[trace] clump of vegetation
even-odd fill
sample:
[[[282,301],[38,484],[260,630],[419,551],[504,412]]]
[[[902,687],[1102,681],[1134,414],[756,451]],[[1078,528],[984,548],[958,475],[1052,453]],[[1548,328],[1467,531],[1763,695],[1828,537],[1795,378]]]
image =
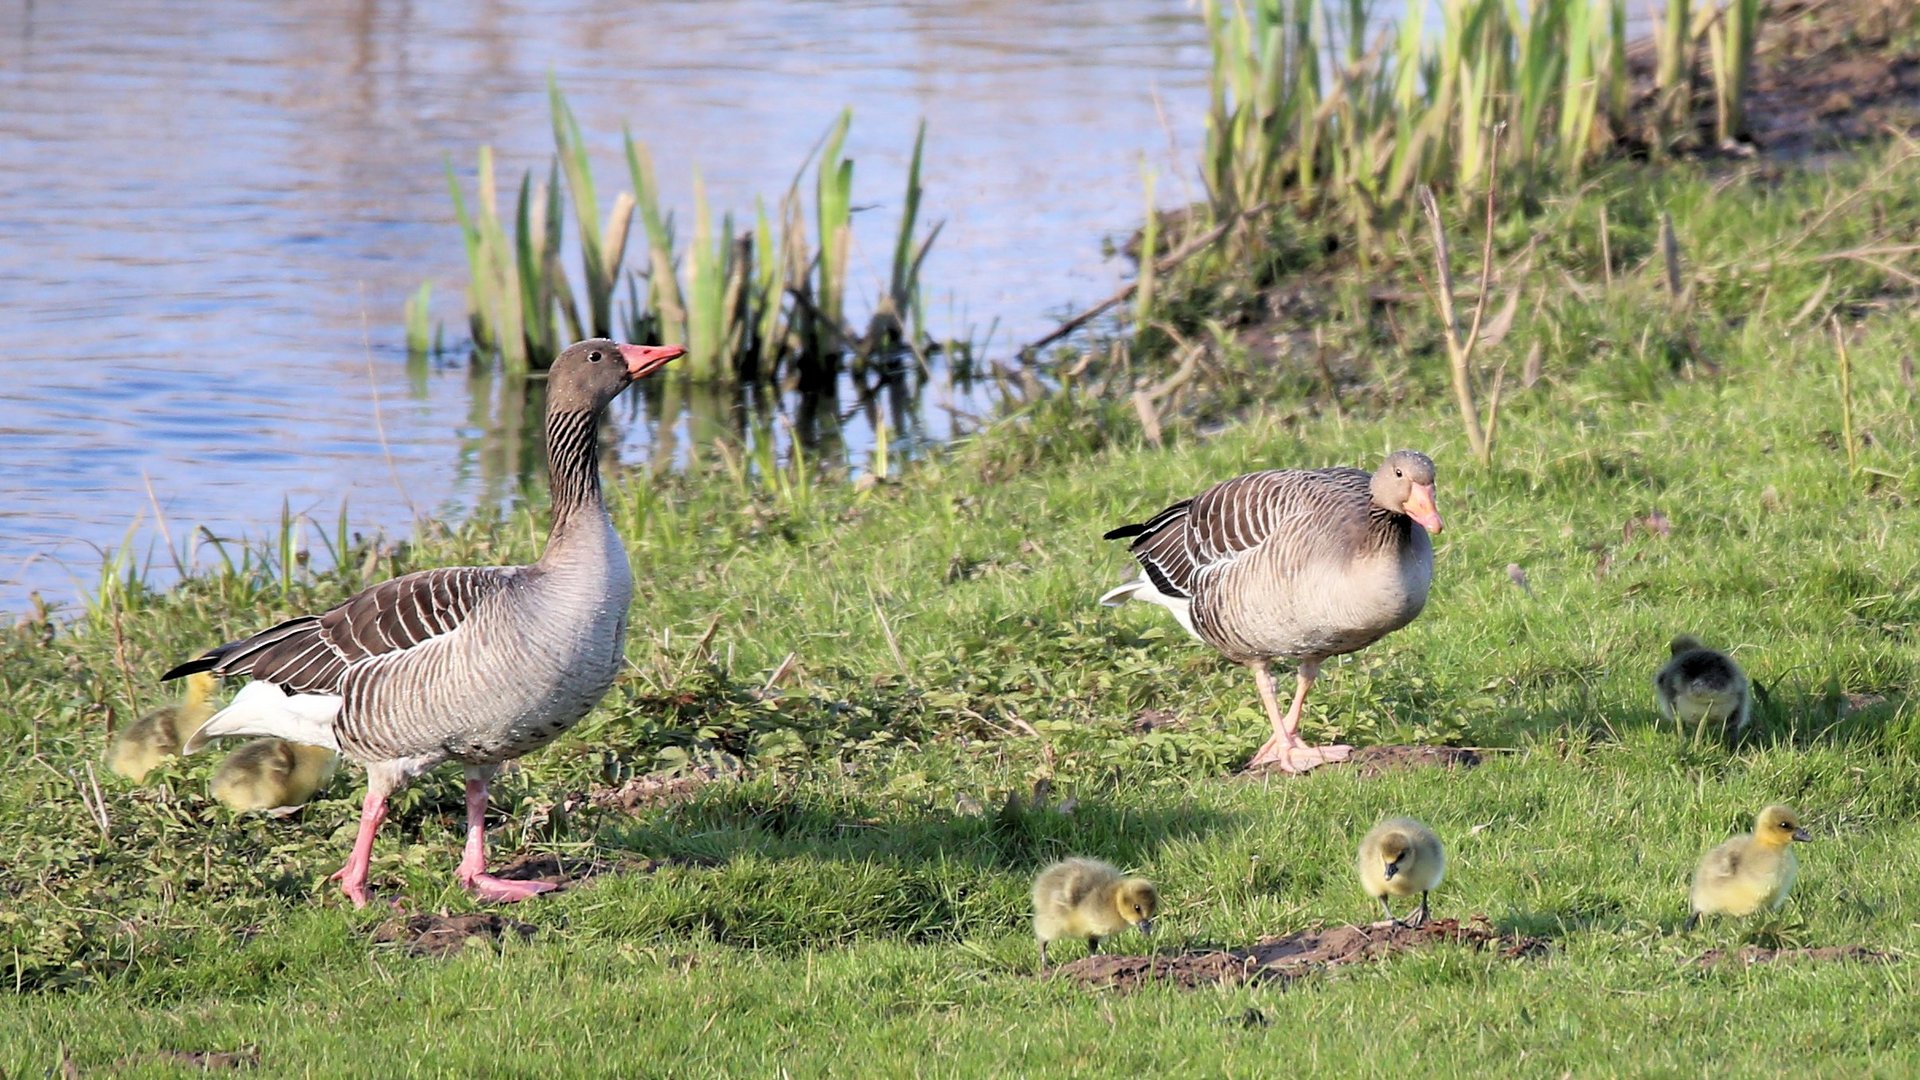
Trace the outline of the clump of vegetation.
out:
[[[1322,5],[1318,0],[1207,1],[1202,8],[1212,37],[1211,102],[1202,170],[1215,223],[1279,200],[1305,200],[1336,209],[1369,248],[1407,222],[1415,189],[1423,185],[1470,196],[1497,182],[1520,192],[1573,181],[1628,141],[1664,151],[1694,145],[1693,86],[1709,70],[1721,141],[1740,139],[1761,7],[1757,0],[1728,0],[1724,7],[1709,5],[1690,22],[1685,1],[1665,7],[1654,84],[1659,107],[1635,111],[1636,86],[1626,34],[1626,0],[1548,0],[1523,7],[1501,0],[1444,0],[1437,33],[1425,26],[1426,6],[1415,5],[1377,35],[1367,0]],[[1712,42],[1710,67],[1694,61],[1702,37]],[[1496,160],[1503,175],[1486,174]]]
[[[492,150],[481,148],[471,205],[450,165],[447,178],[469,261],[468,324],[474,350],[517,373],[544,366],[569,341],[621,332],[633,340],[686,342],[690,354],[673,368],[680,376],[706,383],[794,382],[805,388],[829,385],[843,367],[896,363],[904,355],[923,358],[936,347],[925,325],[920,272],[941,227],[920,229],[925,124],[916,136],[886,292],[875,298],[865,330],[855,330],[848,317],[854,162],[841,154],[853,115],[844,110],[772,212],[757,203],[751,227],[738,226],[729,212],[716,221],[696,170],[692,233],[682,249],[672,214],[662,206],[651,152],[628,131],[624,146],[632,190],[620,192],[602,220],[593,170],[579,125],[556,84],[549,87],[557,156],[545,182],[523,175],[511,220],[501,220]],[[569,196],[581,266],[578,292],[561,259]],[[425,350],[424,294],[409,305],[409,347]],[[624,264],[636,212],[646,257],[638,270]],[[811,232],[800,187],[809,164],[817,168]]]

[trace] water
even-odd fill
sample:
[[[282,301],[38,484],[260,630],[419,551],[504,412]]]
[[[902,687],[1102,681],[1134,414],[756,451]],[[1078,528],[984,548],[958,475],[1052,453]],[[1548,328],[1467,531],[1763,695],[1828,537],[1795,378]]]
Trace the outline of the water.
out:
[[[525,410],[501,383],[452,360],[410,372],[403,350],[401,303],[424,278],[436,283],[435,315],[456,332],[466,270],[441,171],[448,156],[468,180],[478,145],[495,145],[503,184],[552,152],[544,80],[555,72],[592,144],[603,202],[628,185],[617,147],[623,123],[653,148],[667,204],[690,216],[692,169],[699,167],[717,210],[777,197],[842,105],[852,105],[856,204],[855,291],[872,296],[883,279],[915,124],[929,120],[923,220],[948,222],[926,270],[933,329],[983,339],[997,356],[1118,286],[1127,267],[1102,257],[1100,242],[1140,220],[1142,157],[1156,165],[1162,203],[1192,198],[1207,58],[1199,16],[1179,0],[929,0],[883,3],[866,0],[365,0],[359,3],[130,0],[0,0],[0,538],[0,611],[22,609],[30,591],[71,602],[130,531],[134,560],[168,576],[158,518],[180,547],[196,525],[224,538],[274,535],[284,505],[331,524],[344,501],[354,528],[404,533],[415,516],[514,496],[528,452]],[[918,421],[920,437],[937,440],[976,400],[936,379]],[[621,460],[685,453],[688,425],[671,451],[641,410],[621,422]],[[872,418],[851,409],[842,437],[857,459]]]

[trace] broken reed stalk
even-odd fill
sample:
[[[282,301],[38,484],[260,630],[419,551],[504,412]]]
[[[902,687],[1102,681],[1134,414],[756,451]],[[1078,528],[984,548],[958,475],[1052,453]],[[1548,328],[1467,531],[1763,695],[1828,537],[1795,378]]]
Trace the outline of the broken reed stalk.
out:
[[[1659,242],[1664,265],[1666,280],[1674,307],[1679,308],[1685,299],[1680,259],[1680,249],[1670,213],[1663,209],[1660,220]]]
[[[1853,401],[1850,354],[1846,346],[1844,333],[1837,315],[1830,318],[1830,326],[1835,340],[1839,364],[1838,372],[1842,412],[1842,435],[1847,459],[1850,479],[1858,476],[1857,453],[1853,417]]]
[[[1441,315],[1447,343],[1453,391],[1470,447],[1482,466],[1491,466],[1494,428],[1497,422],[1500,395],[1503,389],[1504,363],[1496,374],[1485,426],[1480,420],[1472,377],[1472,358],[1479,339],[1488,299],[1492,267],[1497,188],[1498,149],[1504,124],[1496,124],[1489,142],[1488,185],[1479,290],[1469,326],[1462,332],[1453,285],[1450,251],[1440,210],[1431,188],[1422,185],[1417,194],[1418,203],[1430,226],[1433,239],[1436,279],[1433,294]]]

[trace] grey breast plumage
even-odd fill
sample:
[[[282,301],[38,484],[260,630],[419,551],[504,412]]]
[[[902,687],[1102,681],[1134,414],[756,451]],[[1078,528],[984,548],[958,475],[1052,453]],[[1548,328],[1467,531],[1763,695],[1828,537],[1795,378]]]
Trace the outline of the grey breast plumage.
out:
[[[1131,550],[1156,588],[1167,595],[1192,599],[1192,621],[1197,635],[1235,660],[1319,658],[1354,651],[1412,620],[1424,606],[1431,577],[1431,545],[1424,531],[1407,517],[1374,505],[1370,489],[1371,475],[1356,468],[1260,471],[1218,483],[1195,498],[1174,504],[1145,523],[1112,531],[1109,537],[1135,536]]]

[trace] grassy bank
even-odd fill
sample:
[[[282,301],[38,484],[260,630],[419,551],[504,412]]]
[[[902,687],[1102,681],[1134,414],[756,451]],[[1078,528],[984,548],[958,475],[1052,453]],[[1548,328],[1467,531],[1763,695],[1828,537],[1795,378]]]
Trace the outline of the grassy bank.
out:
[[[119,579],[79,623],[16,627],[0,655],[0,851],[0,1037],[0,1072],[178,1067],[157,1053],[252,1048],[271,1072],[618,1073],[1263,1073],[1279,1062],[1321,1073],[1909,1072],[1920,1059],[1905,962],[1695,966],[1705,948],[1742,942],[1920,949],[1920,884],[1903,873],[1916,825],[1914,680],[1920,580],[1910,245],[1920,212],[1920,160],[1899,145],[1823,172],[1689,165],[1606,169],[1577,193],[1511,211],[1496,230],[1494,287],[1522,298],[1478,362],[1507,372],[1492,465],[1475,464],[1447,393],[1446,351],[1413,267],[1360,276],[1300,217],[1277,221],[1261,280],[1218,276],[1170,284],[1165,350],[1202,349],[1186,382],[1153,402],[1151,439],[1131,392],[1159,363],[1092,367],[975,439],[877,486],[857,487],[782,466],[610,484],[639,582],[627,675],[586,724],[499,784],[497,846],[615,863],[615,872],[508,913],[532,932],[442,961],[370,940],[390,912],[345,910],[323,880],[343,859],[357,804],[351,772],[297,818],[235,820],[205,799],[208,759],[181,764],[140,790],[96,774],[108,727],[159,701],[153,675],[194,650],[407,568],[531,557],[543,527],[537,509],[346,559],[337,573],[285,572],[272,551],[159,596]],[[1498,747],[1479,769],[1260,781],[1228,776],[1265,735],[1250,678],[1184,638],[1157,610],[1092,605],[1131,565],[1099,532],[1252,467],[1370,461],[1397,446],[1424,447],[1440,464],[1441,537],[1433,602],[1414,625],[1328,671],[1309,706],[1309,736]],[[1437,909],[1546,938],[1540,959],[1441,949],[1276,987],[1108,995],[1033,977],[1025,888],[1047,859],[1093,853],[1154,876],[1168,902],[1154,947],[1169,952],[1372,917],[1350,876],[1351,845],[1384,812],[1423,816],[1456,852]],[[1692,860],[1773,799],[1796,803],[1818,837],[1782,919],[1676,935]],[[1648,680],[1680,630],[1732,648],[1769,694],[1743,747],[1689,746],[1656,726]],[[403,795],[375,853],[373,887],[419,911],[474,909],[451,884],[460,808],[456,783],[443,774]],[[631,814],[581,797],[657,770],[719,780]],[[1478,281],[1478,230],[1463,215],[1453,228],[1463,289]],[[1661,216],[1670,216],[1683,295],[1670,295]],[[1843,395],[1835,327],[1851,365]]]

